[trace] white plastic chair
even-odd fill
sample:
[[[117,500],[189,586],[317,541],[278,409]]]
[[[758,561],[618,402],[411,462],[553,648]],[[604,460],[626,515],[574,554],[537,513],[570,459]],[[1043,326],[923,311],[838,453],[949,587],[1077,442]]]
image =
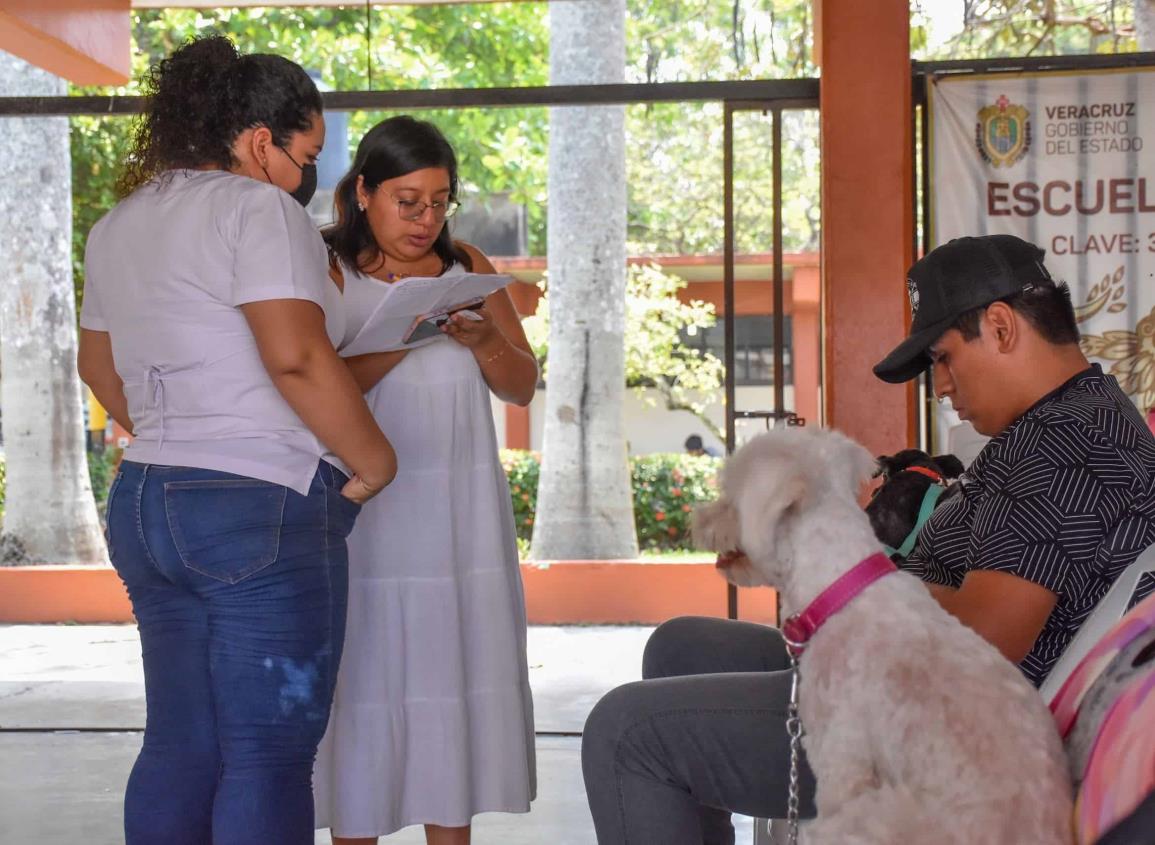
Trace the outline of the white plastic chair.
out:
[[[786,829],[786,822],[782,820],[769,820],[757,818],[754,821],[754,834],[753,845],[783,845],[787,842]]]
[[[1090,650],[1128,610],[1144,575],[1155,573],[1155,544],[1144,551],[1124,570],[1088,617],[1056,663],[1040,688],[1040,692],[1045,702],[1050,702],[1066,680]],[[779,820],[754,819],[754,845],[778,845],[785,842],[785,821]]]
[[[989,441],[989,437],[979,434],[969,422],[964,421],[949,427],[946,438],[946,453],[954,455],[963,463],[964,467],[969,467],[977,456]]]
[[[1058,692],[1062,685],[1090,650],[1120,619],[1131,605],[1143,575],[1155,572],[1155,546],[1151,546],[1141,553],[1132,564],[1125,569],[1081,626],[1078,632],[1055,664],[1040,689],[1043,700],[1049,703]]]

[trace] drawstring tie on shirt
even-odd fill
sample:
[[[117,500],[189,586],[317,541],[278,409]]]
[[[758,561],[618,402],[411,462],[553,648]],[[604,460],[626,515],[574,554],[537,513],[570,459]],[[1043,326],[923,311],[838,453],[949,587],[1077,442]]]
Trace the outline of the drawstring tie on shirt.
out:
[[[165,414],[164,399],[165,383],[161,369],[155,365],[147,368],[144,379],[145,401],[145,409],[150,411],[155,409],[159,417],[159,429],[157,449],[163,448],[165,436]]]

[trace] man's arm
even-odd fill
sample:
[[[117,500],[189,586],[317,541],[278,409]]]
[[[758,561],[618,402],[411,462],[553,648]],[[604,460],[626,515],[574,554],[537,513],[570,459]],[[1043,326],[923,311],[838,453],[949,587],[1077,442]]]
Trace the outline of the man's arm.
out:
[[[993,645],[1011,662],[1018,664],[1028,655],[1057,603],[1057,594],[1033,582],[1006,572],[990,570],[971,570],[965,577],[959,589],[928,583],[927,588],[942,607]]]

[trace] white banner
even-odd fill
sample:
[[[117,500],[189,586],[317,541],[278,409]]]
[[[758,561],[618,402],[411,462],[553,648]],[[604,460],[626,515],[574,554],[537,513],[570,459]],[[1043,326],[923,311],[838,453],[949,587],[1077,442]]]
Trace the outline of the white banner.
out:
[[[1124,71],[970,76],[934,80],[931,87],[930,167],[932,198],[932,245],[960,236],[1002,233],[1017,235],[1046,249],[1045,263],[1056,279],[1066,281],[1071,288],[1086,354],[1114,376],[1144,414],[1155,405],[1155,72],[1155,68]],[[958,421],[946,413],[939,427],[940,435]]]

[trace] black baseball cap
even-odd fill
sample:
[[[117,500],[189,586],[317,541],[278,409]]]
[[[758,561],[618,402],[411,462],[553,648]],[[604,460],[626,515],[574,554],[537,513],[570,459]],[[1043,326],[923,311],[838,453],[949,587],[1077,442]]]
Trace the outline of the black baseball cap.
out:
[[[907,286],[912,312],[910,335],[872,369],[874,374],[884,381],[895,384],[909,381],[932,364],[928,350],[963,313],[1039,286],[1054,286],[1054,282],[1043,264],[1044,250],[1011,234],[958,238],[936,248],[913,265],[908,271]]]

